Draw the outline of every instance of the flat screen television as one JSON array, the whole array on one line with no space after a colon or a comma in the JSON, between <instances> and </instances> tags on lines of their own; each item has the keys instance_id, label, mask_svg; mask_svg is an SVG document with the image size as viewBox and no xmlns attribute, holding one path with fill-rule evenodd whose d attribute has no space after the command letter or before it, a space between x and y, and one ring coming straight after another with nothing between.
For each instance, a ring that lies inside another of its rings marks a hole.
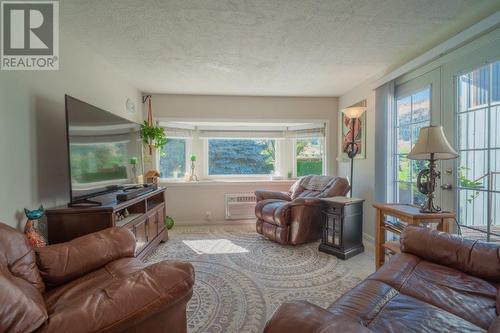
<instances>
[{"instance_id":1,"label":"flat screen television","mask_svg":"<svg viewBox=\"0 0 500 333\"><path fill-rule=\"evenodd\" d=\"M135 123L70 96L66 95L65 99L69 170L70 180L70 194L72 203L84 201L102 194L114 191L122 185L133 183L136 175L142 174L142 145L140 140L139 125Z\"/></svg>"}]
</instances>

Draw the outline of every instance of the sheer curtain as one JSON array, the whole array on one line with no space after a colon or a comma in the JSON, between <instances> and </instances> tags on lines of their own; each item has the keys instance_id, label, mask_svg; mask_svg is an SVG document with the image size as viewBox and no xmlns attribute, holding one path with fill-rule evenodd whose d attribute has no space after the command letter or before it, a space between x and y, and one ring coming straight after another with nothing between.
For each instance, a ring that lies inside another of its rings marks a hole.
<instances>
[{"instance_id":1,"label":"sheer curtain","mask_svg":"<svg viewBox=\"0 0 500 333\"><path fill-rule=\"evenodd\" d=\"M385 202L392 201L393 196L392 192L392 188L389 184L391 180L390 176L393 168L391 160L393 146L391 138L391 133L393 117L394 103L394 80L377 88L375 94L375 145L376 149L375 154L375 190L374 197L376 202Z\"/></svg>"}]
</instances>

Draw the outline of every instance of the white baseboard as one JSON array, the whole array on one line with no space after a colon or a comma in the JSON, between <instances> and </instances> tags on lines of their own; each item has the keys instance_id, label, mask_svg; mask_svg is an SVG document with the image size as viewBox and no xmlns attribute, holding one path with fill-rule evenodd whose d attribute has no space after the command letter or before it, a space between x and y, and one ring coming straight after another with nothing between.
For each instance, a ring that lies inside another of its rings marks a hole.
<instances>
[{"instance_id":1,"label":"white baseboard","mask_svg":"<svg viewBox=\"0 0 500 333\"><path fill-rule=\"evenodd\" d=\"M370 251L374 251L374 247L375 241L374 237L366 233L363 233L363 243L365 247L366 248L372 250Z\"/></svg>"}]
</instances>

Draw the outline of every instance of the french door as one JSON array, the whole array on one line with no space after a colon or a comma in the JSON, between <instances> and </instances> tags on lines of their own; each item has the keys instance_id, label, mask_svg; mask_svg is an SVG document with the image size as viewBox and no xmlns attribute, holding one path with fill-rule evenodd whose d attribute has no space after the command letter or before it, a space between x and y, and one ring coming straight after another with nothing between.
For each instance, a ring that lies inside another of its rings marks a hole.
<instances>
[{"instance_id":1,"label":"french door","mask_svg":"<svg viewBox=\"0 0 500 333\"><path fill-rule=\"evenodd\" d=\"M457 221L460 227L454 228L466 237L488 241L500 241L500 45L494 41L472 51L443 66L443 124L446 134L459 154L455 161L442 161L448 170L453 170L452 189L443 192L442 200L457 213Z\"/></svg>"},{"instance_id":2,"label":"french door","mask_svg":"<svg viewBox=\"0 0 500 333\"><path fill-rule=\"evenodd\" d=\"M458 160L457 201L458 211L458 220L465 235L474 238L485 239L489 241L500 241L500 61L496 61L456 76L456 95L457 147L460 156Z\"/></svg>"},{"instance_id":3,"label":"french door","mask_svg":"<svg viewBox=\"0 0 500 333\"><path fill-rule=\"evenodd\" d=\"M440 74L438 69L408 81L396 84L395 93L394 115L392 119L392 159L392 181L389 187L388 196L391 201L400 203L421 205L426 197L418 191L416 184L417 175L423 169L427 167L427 161L408 160L407 156L419 137L420 128L438 123L440 118Z\"/></svg>"}]
</instances>

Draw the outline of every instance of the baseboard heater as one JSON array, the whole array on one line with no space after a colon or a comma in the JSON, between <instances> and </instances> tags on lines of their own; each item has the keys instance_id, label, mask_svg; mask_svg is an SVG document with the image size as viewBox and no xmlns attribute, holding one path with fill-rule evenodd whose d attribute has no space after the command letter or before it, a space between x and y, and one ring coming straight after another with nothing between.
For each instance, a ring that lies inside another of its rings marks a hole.
<instances>
[{"instance_id":1,"label":"baseboard heater","mask_svg":"<svg viewBox=\"0 0 500 333\"><path fill-rule=\"evenodd\" d=\"M256 198L254 193L251 192L247 193L229 193L225 194L225 220L238 220L251 219L255 218L255 212Z\"/></svg>"}]
</instances>

